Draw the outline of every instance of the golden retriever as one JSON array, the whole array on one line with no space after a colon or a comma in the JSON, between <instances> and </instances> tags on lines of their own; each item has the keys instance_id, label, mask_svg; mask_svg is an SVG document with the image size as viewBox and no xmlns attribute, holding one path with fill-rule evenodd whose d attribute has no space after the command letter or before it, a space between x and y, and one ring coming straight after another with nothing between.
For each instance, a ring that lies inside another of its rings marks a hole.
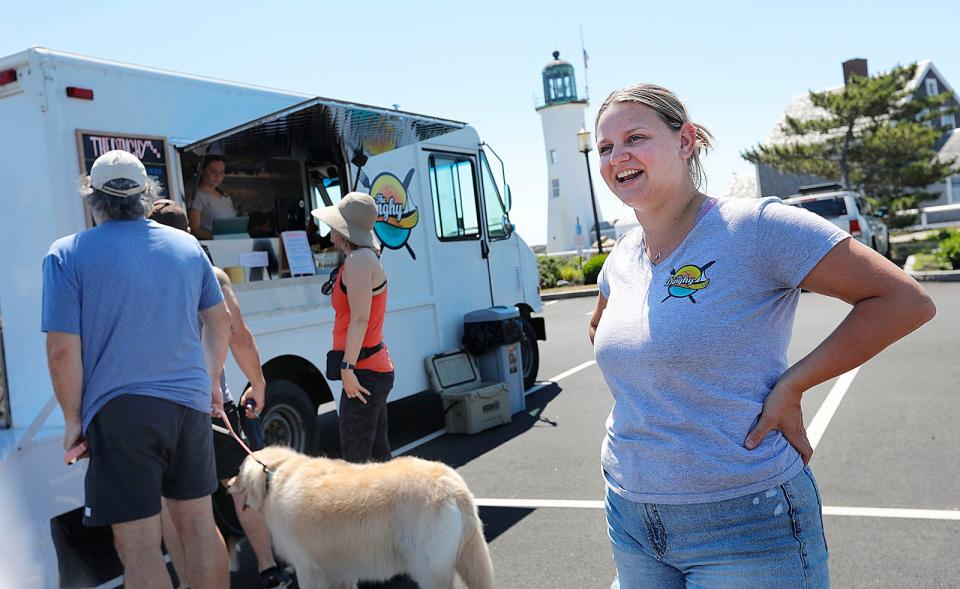
<instances>
[{"instance_id":1,"label":"golden retriever","mask_svg":"<svg viewBox=\"0 0 960 589\"><path fill-rule=\"evenodd\" d=\"M295 567L301 589L354 589L358 580L386 580L398 574L408 573L422 589L453 589L456 572L470 589L493 589L493 567L474 500L463 479L453 469L441 463L410 457L397 458L385 463L352 464L341 460L308 457L285 447L268 447L253 454L269 471L248 456L229 490L243 498L245 506L259 511L267 522L277 553Z\"/></svg>"}]
</instances>

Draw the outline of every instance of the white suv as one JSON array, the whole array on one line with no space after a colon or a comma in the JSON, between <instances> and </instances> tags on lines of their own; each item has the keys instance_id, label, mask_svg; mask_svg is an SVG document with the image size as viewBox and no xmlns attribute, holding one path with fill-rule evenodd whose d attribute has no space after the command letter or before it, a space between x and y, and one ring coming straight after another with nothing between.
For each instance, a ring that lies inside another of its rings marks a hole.
<instances>
[{"instance_id":1,"label":"white suv","mask_svg":"<svg viewBox=\"0 0 960 589\"><path fill-rule=\"evenodd\" d=\"M857 240L889 258L890 253L889 232L888 228L881 218L882 214L874 213L865 197L857 192L836 190L829 192L814 192L784 199L785 203L808 210L823 217L849 233Z\"/></svg>"}]
</instances>

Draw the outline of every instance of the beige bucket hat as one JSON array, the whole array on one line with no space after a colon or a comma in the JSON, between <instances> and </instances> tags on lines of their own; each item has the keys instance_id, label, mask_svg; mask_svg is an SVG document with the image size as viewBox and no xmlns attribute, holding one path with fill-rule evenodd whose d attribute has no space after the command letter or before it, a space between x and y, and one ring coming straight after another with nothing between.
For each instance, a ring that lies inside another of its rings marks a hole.
<instances>
[{"instance_id":1,"label":"beige bucket hat","mask_svg":"<svg viewBox=\"0 0 960 589\"><path fill-rule=\"evenodd\" d=\"M357 246L376 248L373 227L379 215L377 206L373 198L369 194L358 192L350 192L341 199L336 205L314 209L311 213L314 217L342 235L351 243Z\"/></svg>"}]
</instances>

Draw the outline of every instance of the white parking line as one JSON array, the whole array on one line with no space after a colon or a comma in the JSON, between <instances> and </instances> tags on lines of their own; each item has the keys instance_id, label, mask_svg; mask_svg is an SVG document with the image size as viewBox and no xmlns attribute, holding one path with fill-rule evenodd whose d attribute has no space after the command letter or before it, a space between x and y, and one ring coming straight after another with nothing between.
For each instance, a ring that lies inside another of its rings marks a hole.
<instances>
[{"instance_id":1,"label":"white parking line","mask_svg":"<svg viewBox=\"0 0 960 589\"><path fill-rule=\"evenodd\" d=\"M419 446L427 443L445 434L447 430L441 429L401 447L392 451L392 455L395 457L403 454Z\"/></svg>"},{"instance_id":2,"label":"white parking line","mask_svg":"<svg viewBox=\"0 0 960 589\"><path fill-rule=\"evenodd\" d=\"M960 521L960 510L938 510L924 509L823 506L823 515L890 518ZM476 498L476 505L484 507L500 507L533 509L542 508L604 509L604 500L565 500L543 499L512 499Z\"/></svg>"},{"instance_id":3,"label":"white parking line","mask_svg":"<svg viewBox=\"0 0 960 589\"><path fill-rule=\"evenodd\" d=\"M560 374L550 379L553 382L557 382L563 379L589 367L596 364L596 360L592 360L583 363Z\"/></svg>"},{"instance_id":4,"label":"white parking line","mask_svg":"<svg viewBox=\"0 0 960 589\"><path fill-rule=\"evenodd\" d=\"M549 306L558 302L558 300L550 300L552 301L547 301L543 303L544 307Z\"/></svg>"},{"instance_id":5,"label":"white parking line","mask_svg":"<svg viewBox=\"0 0 960 589\"><path fill-rule=\"evenodd\" d=\"M525 396L533 393L545 387L555 383L567 377L591 366L595 364L596 360L592 360L583 363L560 374L545 382L541 382L533 387L525 391ZM446 429L434 431L430 434L392 451L392 455L396 457L438 438L446 433Z\"/></svg>"},{"instance_id":6,"label":"white parking line","mask_svg":"<svg viewBox=\"0 0 960 589\"><path fill-rule=\"evenodd\" d=\"M549 381L541 382L528 389L524 392L524 396L528 396L553 383Z\"/></svg>"},{"instance_id":7,"label":"white parking line","mask_svg":"<svg viewBox=\"0 0 960 589\"><path fill-rule=\"evenodd\" d=\"M960 521L960 511L952 510L913 509L905 508L881 508L834 506L823 506L823 515L871 517L912 519L945 520Z\"/></svg>"},{"instance_id":8,"label":"white parking line","mask_svg":"<svg viewBox=\"0 0 960 589\"><path fill-rule=\"evenodd\" d=\"M807 436L811 446L815 449L842 400L861 367L858 366L839 377L807 428Z\"/></svg>"},{"instance_id":9,"label":"white parking line","mask_svg":"<svg viewBox=\"0 0 960 589\"><path fill-rule=\"evenodd\" d=\"M475 502L478 506L489 507L528 508L534 509L539 508L568 508L591 509L604 509L604 501L588 500L561 500L539 499L508 499L476 498Z\"/></svg>"}]
</instances>

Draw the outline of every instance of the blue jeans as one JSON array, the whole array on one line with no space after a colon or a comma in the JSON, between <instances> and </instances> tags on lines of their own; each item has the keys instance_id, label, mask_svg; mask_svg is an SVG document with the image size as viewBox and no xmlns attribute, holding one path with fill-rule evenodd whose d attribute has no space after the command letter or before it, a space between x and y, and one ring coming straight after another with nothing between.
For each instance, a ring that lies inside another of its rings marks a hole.
<instances>
[{"instance_id":1,"label":"blue jeans","mask_svg":"<svg viewBox=\"0 0 960 589\"><path fill-rule=\"evenodd\" d=\"M829 587L828 552L822 524L822 506L817 486L810 468L806 468L791 480L767 491L718 502L680 505L638 503L625 499L607 488L606 511L609 535L622 589L761 589L785 588L824 589Z\"/></svg>"}]
</instances>

